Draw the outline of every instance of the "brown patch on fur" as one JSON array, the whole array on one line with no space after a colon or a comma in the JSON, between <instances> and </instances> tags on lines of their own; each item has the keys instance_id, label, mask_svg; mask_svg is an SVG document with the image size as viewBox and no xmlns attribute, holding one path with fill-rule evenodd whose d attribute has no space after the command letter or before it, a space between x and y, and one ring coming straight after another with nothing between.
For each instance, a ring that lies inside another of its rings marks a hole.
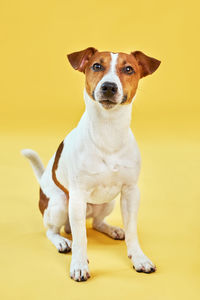
<instances>
[{"instance_id":1,"label":"brown patch on fur","mask_svg":"<svg viewBox=\"0 0 200 300\"><path fill-rule=\"evenodd\" d=\"M130 54L120 53L119 52L116 68L117 75L119 76L123 89L123 93L126 97L127 96L125 101L123 101L122 105L131 103L132 100L136 92L138 84L140 77L139 67L137 61L134 56ZM135 73L131 74L132 75L127 74L122 71L124 67L129 66L130 66L134 69Z\"/></svg>"},{"instance_id":2,"label":"brown patch on fur","mask_svg":"<svg viewBox=\"0 0 200 300\"><path fill-rule=\"evenodd\" d=\"M44 214L44 210L48 207L49 198L45 195L41 188L40 189L40 194L39 207L40 211L42 214L42 215Z\"/></svg>"},{"instance_id":3,"label":"brown patch on fur","mask_svg":"<svg viewBox=\"0 0 200 300\"><path fill-rule=\"evenodd\" d=\"M61 154L64 146L64 144L62 141L58 148L56 153L55 158L52 169L52 178L54 182L66 195L69 200L69 193L67 189L59 182L56 176L56 170L57 170L60 157Z\"/></svg>"},{"instance_id":4,"label":"brown patch on fur","mask_svg":"<svg viewBox=\"0 0 200 300\"><path fill-rule=\"evenodd\" d=\"M154 58L150 57L146 55L140 51L135 51L130 54L118 53L118 60L116 68L117 72L122 84L124 97L122 103L122 105L131 103L137 89L139 79L143 77L153 73L159 66L161 62ZM76 52L67 55L70 63L74 69L78 70L85 73L86 77L86 91L94 101L94 91L98 83L107 72L109 71L111 59L111 52L98 52L98 50L90 46L89 48ZM100 63L104 67L104 71L94 72L91 67L94 63ZM131 74L127 74L122 71L125 66L132 66L136 73Z\"/></svg>"},{"instance_id":5,"label":"brown patch on fur","mask_svg":"<svg viewBox=\"0 0 200 300\"><path fill-rule=\"evenodd\" d=\"M111 56L110 52L96 52L91 58L88 63L85 70L86 80L85 85L86 83L86 90L89 96L94 100L93 95L93 93L98 83L109 70L110 68ZM96 72L92 70L92 66L96 63L101 63L104 68L104 70L102 71Z\"/></svg>"},{"instance_id":6,"label":"brown patch on fur","mask_svg":"<svg viewBox=\"0 0 200 300\"><path fill-rule=\"evenodd\" d=\"M144 53L140 51L136 51L131 53L136 59L138 63L140 71L140 76L141 78L145 76L149 75L156 71L156 70L159 66L161 62L161 61L158 60L152 57L150 57L144 54Z\"/></svg>"},{"instance_id":7,"label":"brown patch on fur","mask_svg":"<svg viewBox=\"0 0 200 300\"><path fill-rule=\"evenodd\" d=\"M86 66L90 59L94 54L94 53L98 50L92 47L90 47L81 51L75 52L67 55L68 59L70 63L74 69L79 71L81 72L85 72L85 70Z\"/></svg>"}]
</instances>

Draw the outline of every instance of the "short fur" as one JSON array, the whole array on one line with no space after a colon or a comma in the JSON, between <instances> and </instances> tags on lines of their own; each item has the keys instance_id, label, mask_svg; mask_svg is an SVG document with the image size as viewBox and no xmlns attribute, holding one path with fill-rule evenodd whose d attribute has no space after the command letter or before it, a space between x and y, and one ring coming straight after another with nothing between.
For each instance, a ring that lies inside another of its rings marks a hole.
<instances>
[{"instance_id":1,"label":"short fur","mask_svg":"<svg viewBox=\"0 0 200 300\"><path fill-rule=\"evenodd\" d=\"M72 258L70 270L70 277L77 281L84 281L90 277L87 254L86 217L93 217L93 228L115 239L125 239L128 251L128 256L131 260L136 271L148 273L155 271L155 266L145 255L139 245L137 234L137 214L139 203L139 190L137 184L140 168L140 153L135 139L130 127L132 104L140 78L152 73L158 68L160 61L147 56L138 50L130 54L120 53L100 52L91 47L84 50L70 54L68 58L73 68L86 74L86 86L84 94L86 109L77 127L69 133L49 162L45 170L37 154L31 150L24 150L23 154L30 160L39 182L41 190L40 206L43 216L44 224L47 228L47 236L60 252L68 252L71 247L71 241L60 235L60 229L64 224L66 232L72 232L73 241L72 246ZM111 213L114 206L114 198L121 193L121 208L124 225L124 230L118 227L108 225L103 219ZM116 84L117 89L111 89L106 83ZM106 95L107 89L111 90ZM99 64L98 68L93 65ZM134 71L129 75L130 70Z\"/></svg>"}]
</instances>

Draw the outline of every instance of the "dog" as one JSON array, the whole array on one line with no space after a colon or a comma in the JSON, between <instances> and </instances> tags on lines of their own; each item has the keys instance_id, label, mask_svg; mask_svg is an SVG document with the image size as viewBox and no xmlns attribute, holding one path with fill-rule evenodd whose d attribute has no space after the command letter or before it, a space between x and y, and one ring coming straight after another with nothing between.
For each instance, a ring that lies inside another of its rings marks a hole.
<instances>
[{"instance_id":1,"label":"dog","mask_svg":"<svg viewBox=\"0 0 200 300\"><path fill-rule=\"evenodd\" d=\"M71 131L60 145L45 169L37 153L29 149L22 150L22 154L29 159L39 183L40 187L40 193L39 208L43 216L44 225L47 229L47 237L56 247L59 252L69 252L72 248L72 258L70 268L70 277L76 281L86 281L90 276L87 253L86 218L93 218L93 228L109 236L114 239L125 240L129 257L136 271L148 273L154 272L156 268L149 258L142 251L138 241L137 232L137 214L140 195L137 183L140 170L140 153L135 139L130 127L132 106L140 79L156 71L161 62L154 58L150 57L139 51L135 51L129 54L124 53L100 52L92 46L84 50L67 55L69 62L73 68L85 74L85 82L84 97L86 108L84 113L76 128ZM121 194L121 211L125 230L108 224L103 220L113 211L116 196ZM60 235L60 229L64 224L66 233L72 233L73 242Z\"/></svg>"}]
</instances>

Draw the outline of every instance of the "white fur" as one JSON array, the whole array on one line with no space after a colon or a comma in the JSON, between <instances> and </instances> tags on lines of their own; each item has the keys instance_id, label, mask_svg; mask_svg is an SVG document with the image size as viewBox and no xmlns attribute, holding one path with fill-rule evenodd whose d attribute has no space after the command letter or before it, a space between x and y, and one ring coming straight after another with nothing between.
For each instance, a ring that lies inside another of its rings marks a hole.
<instances>
[{"instance_id":1,"label":"white fur","mask_svg":"<svg viewBox=\"0 0 200 300\"><path fill-rule=\"evenodd\" d=\"M119 78L116 73L116 68L118 56L118 53L111 53L111 61L110 68L108 72L104 77L100 80L95 89L94 95L96 100L100 99L101 97L101 87L104 82L112 82L117 84L118 89L117 93L116 98L117 103L120 103L122 101L123 95L123 90L121 82Z\"/></svg>"},{"instance_id":2,"label":"white fur","mask_svg":"<svg viewBox=\"0 0 200 300\"><path fill-rule=\"evenodd\" d=\"M60 234L60 228L55 229L48 229L47 232L47 236L50 241L54 244L59 252L64 252L69 249L70 252L71 245L71 241L66 238L62 237ZM57 234L56 232L57 231Z\"/></svg>"},{"instance_id":3,"label":"white fur","mask_svg":"<svg viewBox=\"0 0 200 300\"><path fill-rule=\"evenodd\" d=\"M40 159L38 154L34 151L30 149L23 149L21 152L21 154L28 158L30 162L37 179L40 184L40 179L44 172L44 170L45 170L41 160Z\"/></svg>"},{"instance_id":4,"label":"white fur","mask_svg":"<svg viewBox=\"0 0 200 300\"><path fill-rule=\"evenodd\" d=\"M47 237L58 247L58 233L62 225L66 226L68 233L71 229L73 238L72 249L72 260L70 270L70 276L75 280L80 281L89 279L89 273L87 257L87 242L85 221L86 217L93 217L93 227L97 230L102 232L114 238L124 239L124 232L122 229L108 225L104 220L107 215L111 213L114 205L114 198L121 192L121 207L125 228L125 234L128 252L137 271L149 272L154 267L150 260L144 255L140 247L137 236L137 213L139 202L139 192L137 187L137 183L140 169L140 154L134 137L130 127L132 104L124 105L117 105L113 110L106 110L98 103L92 100L85 90L84 94L86 109L78 125L64 140L64 147L61 154L56 174L58 180L69 192L69 206L64 192L57 187L52 179L52 168L55 155L51 159L40 181L41 187L46 196L50 198L49 204L44 214L44 224L48 228ZM113 80L117 83L120 96L122 92L121 83L115 72L118 54L111 54L112 58L110 71L104 76L97 86L96 90L97 96L99 87L104 81ZM69 246L68 241L64 241Z\"/></svg>"}]
</instances>

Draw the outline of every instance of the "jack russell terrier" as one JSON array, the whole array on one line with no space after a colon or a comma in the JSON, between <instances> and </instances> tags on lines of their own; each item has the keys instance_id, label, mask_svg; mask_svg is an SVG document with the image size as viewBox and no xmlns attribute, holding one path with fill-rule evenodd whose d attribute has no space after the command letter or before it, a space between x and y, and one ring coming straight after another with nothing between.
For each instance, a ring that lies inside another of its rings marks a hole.
<instances>
[{"instance_id":1,"label":"jack russell terrier","mask_svg":"<svg viewBox=\"0 0 200 300\"><path fill-rule=\"evenodd\" d=\"M45 169L37 153L29 149L22 150L22 154L29 159L40 185L40 193L39 208L43 216L44 224L47 229L47 237L55 245L59 252L68 252L72 249L72 257L70 269L70 277L76 281L85 281L90 277L87 253L86 218L93 218L93 228L109 236L114 239L125 240L127 245L128 256L131 260L136 271L150 273L156 270L155 266L140 248L137 235L137 216L140 195L137 183L140 170L140 153L135 139L130 127L132 105L140 78L153 73L160 66L160 60L150 57L139 51L135 51L130 54L106 52L100 52L94 48L90 47L85 50L69 54L68 59L73 68L85 74L85 85L84 96L86 109L77 127L71 131L60 145ZM104 220L113 210L115 199L119 192L121 196L121 209L124 225L124 230L118 227L108 225ZM72 233L73 242L60 235L60 229L64 224L66 233Z\"/></svg>"}]
</instances>

